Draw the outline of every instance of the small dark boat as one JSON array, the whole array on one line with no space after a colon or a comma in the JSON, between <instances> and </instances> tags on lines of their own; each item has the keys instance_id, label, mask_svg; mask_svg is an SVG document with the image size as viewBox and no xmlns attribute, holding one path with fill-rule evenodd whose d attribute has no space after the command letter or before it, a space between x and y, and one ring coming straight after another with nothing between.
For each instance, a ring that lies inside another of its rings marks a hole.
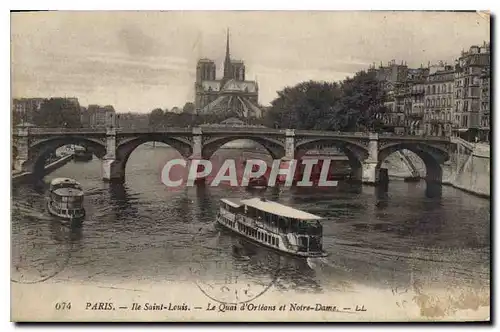
<instances>
[{"instance_id":1,"label":"small dark boat","mask_svg":"<svg viewBox=\"0 0 500 332\"><path fill-rule=\"evenodd\" d=\"M80 184L75 180L67 178L56 178L51 182L47 199L47 210L53 215L58 217L63 224L73 224L82 221L85 216L85 210L83 206L84 193Z\"/></svg>"},{"instance_id":2,"label":"small dark boat","mask_svg":"<svg viewBox=\"0 0 500 332\"><path fill-rule=\"evenodd\" d=\"M89 161L93 159L93 154L85 148L76 146L74 150L74 160L77 161Z\"/></svg>"}]
</instances>

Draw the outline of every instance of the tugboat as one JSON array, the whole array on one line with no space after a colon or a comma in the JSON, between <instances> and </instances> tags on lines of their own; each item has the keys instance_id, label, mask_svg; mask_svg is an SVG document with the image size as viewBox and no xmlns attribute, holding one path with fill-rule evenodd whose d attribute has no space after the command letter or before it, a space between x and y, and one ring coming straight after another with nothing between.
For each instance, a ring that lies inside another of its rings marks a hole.
<instances>
[{"instance_id":1,"label":"tugboat","mask_svg":"<svg viewBox=\"0 0 500 332\"><path fill-rule=\"evenodd\" d=\"M82 222L85 215L85 210L83 206L84 193L81 185L76 180L68 178L56 178L51 181L47 201L47 208L50 213L60 219L61 223L74 225L73 224Z\"/></svg>"},{"instance_id":2,"label":"tugboat","mask_svg":"<svg viewBox=\"0 0 500 332\"><path fill-rule=\"evenodd\" d=\"M324 257L328 255L322 248L322 230L321 217L262 198L253 198L244 200L230 199L221 199L220 209L217 216L217 223L226 228L246 238L266 247L289 254L305 258Z\"/></svg>"},{"instance_id":3,"label":"tugboat","mask_svg":"<svg viewBox=\"0 0 500 332\"><path fill-rule=\"evenodd\" d=\"M73 157L75 161L89 161L93 159L93 154L85 148L77 146L74 149L74 157Z\"/></svg>"}]
</instances>

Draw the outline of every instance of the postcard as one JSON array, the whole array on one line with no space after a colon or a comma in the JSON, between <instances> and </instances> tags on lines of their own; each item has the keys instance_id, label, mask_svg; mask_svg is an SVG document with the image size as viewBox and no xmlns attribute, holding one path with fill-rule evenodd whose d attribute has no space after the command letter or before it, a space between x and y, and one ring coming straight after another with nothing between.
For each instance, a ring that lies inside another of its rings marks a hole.
<instances>
[{"instance_id":1,"label":"postcard","mask_svg":"<svg viewBox=\"0 0 500 332\"><path fill-rule=\"evenodd\" d=\"M22 322L377 322L490 321L491 237L490 109L491 103L490 16L489 12L349 11L36 11L11 13L11 138L11 321Z\"/></svg>"}]
</instances>

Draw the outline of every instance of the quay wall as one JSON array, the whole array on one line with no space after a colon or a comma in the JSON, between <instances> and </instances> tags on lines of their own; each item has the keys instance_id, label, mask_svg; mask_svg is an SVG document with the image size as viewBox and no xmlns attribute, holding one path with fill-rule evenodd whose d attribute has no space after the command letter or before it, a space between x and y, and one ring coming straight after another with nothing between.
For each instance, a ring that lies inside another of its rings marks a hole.
<instances>
[{"instance_id":1,"label":"quay wall","mask_svg":"<svg viewBox=\"0 0 500 332\"><path fill-rule=\"evenodd\" d=\"M45 174L47 174L65 165L74 158L72 154L71 155L67 155L62 157L55 161L46 165L45 168ZM13 185L15 183L19 183L25 181L30 180L32 176L32 172L22 172L20 173L13 173L11 177Z\"/></svg>"},{"instance_id":2,"label":"quay wall","mask_svg":"<svg viewBox=\"0 0 500 332\"><path fill-rule=\"evenodd\" d=\"M490 161L490 146L482 144L476 144L474 150L469 154L464 153L459 155L452 156L451 160L443 166L443 184L452 186L456 188L481 197L490 197L491 184ZM412 176L410 169L406 163L394 153L384 161L384 165L388 170L390 178L395 179L404 179ZM421 160L412 152L408 151L403 151L404 154L411 160L421 177L425 177L425 166Z\"/></svg>"},{"instance_id":3,"label":"quay wall","mask_svg":"<svg viewBox=\"0 0 500 332\"><path fill-rule=\"evenodd\" d=\"M484 146L476 145L473 152L468 157L463 165L463 167L456 171L456 166L453 162L443 166L443 183L473 194L483 197L490 197L491 185L490 160L490 150L489 146Z\"/></svg>"}]
</instances>

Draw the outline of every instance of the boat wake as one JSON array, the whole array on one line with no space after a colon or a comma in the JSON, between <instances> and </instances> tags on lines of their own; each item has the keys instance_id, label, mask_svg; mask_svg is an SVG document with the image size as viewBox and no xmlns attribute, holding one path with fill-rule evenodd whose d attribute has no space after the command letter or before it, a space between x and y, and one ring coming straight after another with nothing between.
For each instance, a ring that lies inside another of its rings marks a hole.
<instances>
[{"instance_id":1,"label":"boat wake","mask_svg":"<svg viewBox=\"0 0 500 332\"><path fill-rule=\"evenodd\" d=\"M312 258L311 257L306 260L308 266L312 269L316 271L331 268L344 271L346 272L350 272L352 270L344 266L338 264L330 260L326 257Z\"/></svg>"}]
</instances>

